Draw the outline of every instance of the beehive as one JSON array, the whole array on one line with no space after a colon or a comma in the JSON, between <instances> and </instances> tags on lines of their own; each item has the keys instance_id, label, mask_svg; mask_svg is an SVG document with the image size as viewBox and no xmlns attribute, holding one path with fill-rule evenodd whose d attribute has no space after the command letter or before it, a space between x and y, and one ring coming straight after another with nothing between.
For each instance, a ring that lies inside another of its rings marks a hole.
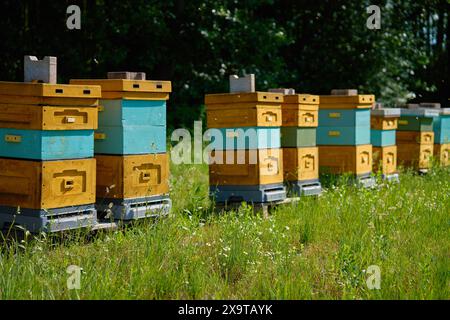
<instances>
[{"instance_id":1,"label":"beehive","mask_svg":"<svg viewBox=\"0 0 450 320\"><path fill-rule=\"evenodd\" d=\"M442 166L449 166L450 164L449 156L450 136L450 108L438 108L439 116L433 117L434 142L434 154L436 158Z\"/></svg>"},{"instance_id":2,"label":"beehive","mask_svg":"<svg viewBox=\"0 0 450 320\"><path fill-rule=\"evenodd\" d=\"M371 110L376 98L372 95L358 95L356 90L333 90L331 96L320 96L318 137L317 138L319 149L319 170L321 173L342 174L353 174L360 181L364 180L363 186L372 186L375 180L371 177L373 160L372 156L371 133ZM345 93L349 95L343 95Z\"/></svg>"},{"instance_id":3,"label":"beehive","mask_svg":"<svg viewBox=\"0 0 450 320\"><path fill-rule=\"evenodd\" d=\"M433 118L439 115L438 110L427 109L414 106L408 108L401 108L401 116L398 122L398 130L396 134L398 154L398 164L414 168L421 171L429 169L431 165L431 159L434 153L434 143Z\"/></svg>"},{"instance_id":4,"label":"beehive","mask_svg":"<svg viewBox=\"0 0 450 320\"><path fill-rule=\"evenodd\" d=\"M85 85L68 85L41 83L24 83L0 82L0 158L0 221L0 228L16 223L33 232L44 231L56 231L96 225L95 196L95 182L96 178L94 152L94 132L98 124L98 100L101 95L101 87ZM20 218L16 214L16 210L20 210Z\"/></svg>"},{"instance_id":5,"label":"beehive","mask_svg":"<svg viewBox=\"0 0 450 320\"><path fill-rule=\"evenodd\" d=\"M319 100L319 96L304 94L297 94L292 90L285 91L284 101L282 105L282 115L281 142L283 154L283 174L285 183L291 194L296 195L317 195L321 193L321 185L319 181L319 177L318 166L319 164L317 144L317 128L319 120L318 112ZM277 89L272 90L282 92L284 90Z\"/></svg>"},{"instance_id":6,"label":"beehive","mask_svg":"<svg viewBox=\"0 0 450 320\"><path fill-rule=\"evenodd\" d=\"M209 157L210 195L219 203L238 201L259 202L268 202L284 200L286 194L283 185L283 159L281 149L281 137L282 111L283 95L279 93L265 92L255 92L254 75L244 77L230 76L230 93L218 94L209 94L205 96L205 101L207 116L208 133L211 137L212 142Z\"/></svg>"},{"instance_id":7,"label":"beehive","mask_svg":"<svg viewBox=\"0 0 450 320\"><path fill-rule=\"evenodd\" d=\"M400 116L400 109L396 108L383 108L379 104L375 109L371 110L371 143L373 146L373 156L374 172L381 172L384 178L391 180L398 180L397 167L397 162L396 131L398 124L398 119Z\"/></svg>"},{"instance_id":8,"label":"beehive","mask_svg":"<svg viewBox=\"0 0 450 320\"><path fill-rule=\"evenodd\" d=\"M109 73L110 79L73 80L69 83L80 85L99 85L102 89L102 95L98 112L99 124L95 134L95 152L97 160L98 177L97 194L102 199L97 201L97 208L104 214L108 211L112 211L114 220L130 220L143 218L158 211L166 213L170 210L170 201L168 193L168 185L169 167L166 147L167 123L166 115L167 101L172 90L171 81L141 80L146 78L140 73L134 75L136 79L120 79L120 77L131 77L132 73ZM115 204L112 209L104 202Z\"/></svg>"}]
</instances>

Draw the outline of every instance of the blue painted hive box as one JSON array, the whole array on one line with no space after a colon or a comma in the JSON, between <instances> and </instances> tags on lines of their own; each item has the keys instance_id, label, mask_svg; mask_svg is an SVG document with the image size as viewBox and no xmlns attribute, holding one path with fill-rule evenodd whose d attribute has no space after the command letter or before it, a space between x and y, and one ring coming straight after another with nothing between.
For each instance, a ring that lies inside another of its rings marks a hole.
<instances>
[{"instance_id":1,"label":"blue painted hive box","mask_svg":"<svg viewBox=\"0 0 450 320\"><path fill-rule=\"evenodd\" d=\"M439 109L439 116L433 118L433 130L435 134L435 141L433 141L437 144L446 144L450 143L450 108Z\"/></svg>"},{"instance_id":2,"label":"blue painted hive box","mask_svg":"<svg viewBox=\"0 0 450 320\"><path fill-rule=\"evenodd\" d=\"M265 149L279 149L281 144L280 129L279 127L274 128L266 127L246 127L244 128L232 128L210 129L209 128L207 136L212 140L210 146L216 150L232 150Z\"/></svg>"},{"instance_id":3,"label":"blue painted hive box","mask_svg":"<svg viewBox=\"0 0 450 320\"><path fill-rule=\"evenodd\" d=\"M396 144L396 130L378 130L372 129L371 132L371 144L376 147L379 147L392 146Z\"/></svg>"},{"instance_id":4,"label":"blue painted hive box","mask_svg":"<svg viewBox=\"0 0 450 320\"><path fill-rule=\"evenodd\" d=\"M336 109L319 109L319 126L342 127L366 127L370 126L370 119L371 113L370 109L350 109L346 110Z\"/></svg>"},{"instance_id":5,"label":"blue painted hive box","mask_svg":"<svg viewBox=\"0 0 450 320\"><path fill-rule=\"evenodd\" d=\"M154 126L150 125L142 126L130 126L99 126L99 128L95 134L95 154L102 154L125 155L142 154L149 154L166 153L166 126Z\"/></svg>"},{"instance_id":6,"label":"blue painted hive box","mask_svg":"<svg viewBox=\"0 0 450 320\"><path fill-rule=\"evenodd\" d=\"M100 100L99 121L99 126L125 126L129 125L136 126L146 125L159 126L166 126L166 100L131 100L119 99L117 100Z\"/></svg>"},{"instance_id":7,"label":"blue painted hive box","mask_svg":"<svg viewBox=\"0 0 450 320\"><path fill-rule=\"evenodd\" d=\"M0 157L25 159L34 160L58 160L73 159L90 158L94 156L94 130L47 131L10 129L0 128Z\"/></svg>"},{"instance_id":8,"label":"blue painted hive box","mask_svg":"<svg viewBox=\"0 0 450 320\"><path fill-rule=\"evenodd\" d=\"M368 126L347 127L343 127L335 126L337 127L327 126L319 126L317 130L317 145L359 145L370 144L371 139L370 132L370 121Z\"/></svg>"}]
</instances>

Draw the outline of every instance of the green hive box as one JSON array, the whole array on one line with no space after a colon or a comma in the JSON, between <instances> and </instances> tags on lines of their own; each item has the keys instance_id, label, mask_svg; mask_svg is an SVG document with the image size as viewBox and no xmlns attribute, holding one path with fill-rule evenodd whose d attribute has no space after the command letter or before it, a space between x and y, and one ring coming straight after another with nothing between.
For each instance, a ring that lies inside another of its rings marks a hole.
<instances>
[{"instance_id":1,"label":"green hive box","mask_svg":"<svg viewBox=\"0 0 450 320\"><path fill-rule=\"evenodd\" d=\"M316 136L317 128L311 128L289 127L281 127L281 147L292 147L296 148L301 147L316 147Z\"/></svg>"},{"instance_id":2,"label":"green hive box","mask_svg":"<svg viewBox=\"0 0 450 320\"><path fill-rule=\"evenodd\" d=\"M433 110L421 108L416 108L412 109L401 109L401 116L398 122L398 131L433 131L433 117L439 116L439 112L437 110Z\"/></svg>"}]
</instances>

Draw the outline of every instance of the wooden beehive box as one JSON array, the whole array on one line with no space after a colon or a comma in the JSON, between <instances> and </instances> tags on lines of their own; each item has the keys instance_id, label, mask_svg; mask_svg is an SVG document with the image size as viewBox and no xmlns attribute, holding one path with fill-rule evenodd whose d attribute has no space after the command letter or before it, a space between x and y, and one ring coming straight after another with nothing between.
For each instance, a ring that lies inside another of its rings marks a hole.
<instances>
[{"instance_id":1,"label":"wooden beehive box","mask_svg":"<svg viewBox=\"0 0 450 320\"><path fill-rule=\"evenodd\" d=\"M371 110L371 130L396 130L398 127L398 119L401 113L399 108L382 108L376 109Z\"/></svg>"},{"instance_id":2,"label":"wooden beehive box","mask_svg":"<svg viewBox=\"0 0 450 320\"><path fill-rule=\"evenodd\" d=\"M372 149L372 145L368 144L369 145L349 146L319 146L319 169L321 173L341 174L350 173L360 176L371 174L373 164Z\"/></svg>"},{"instance_id":3,"label":"wooden beehive box","mask_svg":"<svg viewBox=\"0 0 450 320\"><path fill-rule=\"evenodd\" d=\"M434 154L436 158L442 166L450 166L450 143L448 144L435 144L434 147Z\"/></svg>"},{"instance_id":4,"label":"wooden beehive box","mask_svg":"<svg viewBox=\"0 0 450 320\"><path fill-rule=\"evenodd\" d=\"M166 130L158 126L152 126L127 126L123 127L115 126L107 126L99 127L95 134L95 147L94 149L96 154L130 155L135 154L145 154L166 153Z\"/></svg>"},{"instance_id":5,"label":"wooden beehive box","mask_svg":"<svg viewBox=\"0 0 450 320\"><path fill-rule=\"evenodd\" d=\"M0 128L0 157L14 158L36 160L53 160L74 159L89 158L94 156L94 130L88 130L54 131L27 130L7 129Z\"/></svg>"},{"instance_id":6,"label":"wooden beehive box","mask_svg":"<svg viewBox=\"0 0 450 320\"><path fill-rule=\"evenodd\" d=\"M439 116L433 118L433 129L435 134L435 138L434 143L437 144L446 144L450 143L450 108L441 108L443 109L438 109L439 111Z\"/></svg>"},{"instance_id":7,"label":"wooden beehive box","mask_svg":"<svg viewBox=\"0 0 450 320\"><path fill-rule=\"evenodd\" d=\"M419 144L426 145L433 144L434 142L434 132L432 131L397 131L396 134L396 140L398 144Z\"/></svg>"},{"instance_id":8,"label":"wooden beehive box","mask_svg":"<svg viewBox=\"0 0 450 320\"><path fill-rule=\"evenodd\" d=\"M335 145L344 146L350 146L370 144L370 109L375 101L374 95L350 95L346 96L334 95L330 96L320 96L319 115L319 126L317 134L317 144L321 146L331 146Z\"/></svg>"},{"instance_id":9,"label":"wooden beehive box","mask_svg":"<svg viewBox=\"0 0 450 320\"><path fill-rule=\"evenodd\" d=\"M374 172L381 171L383 175L388 175L392 174L397 173L397 146L393 145L388 146L380 147L373 147L373 168Z\"/></svg>"},{"instance_id":10,"label":"wooden beehive box","mask_svg":"<svg viewBox=\"0 0 450 320\"><path fill-rule=\"evenodd\" d=\"M247 127L280 127L282 123L282 118L281 105L283 102L283 95L278 93L262 92L251 92L249 93L213 94L205 95L205 102L207 114L207 122L208 128L224 128Z\"/></svg>"},{"instance_id":11,"label":"wooden beehive box","mask_svg":"<svg viewBox=\"0 0 450 320\"><path fill-rule=\"evenodd\" d=\"M318 127L318 122L319 96L303 94L296 94L292 95L284 95L284 101L282 104L282 126L289 127Z\"/></svg>"},{"instance_id":12,"label":"wooden beehive box","mask_svg":"<svg viewBox=\"0 0 450 320\"><path fill-rule=\"evenodd\" d=\"M216 150L230 150L234 149L238 150L245 149L275 149L280 148L280 127L243 127L241 128L227 128L209 129L204 138L208 138L211 142L209 146Z\"/></svg>"},{"instance_id":13,"label":"wooden beehive box","mask_svg":"<svg viewBox=\"0 0 450 320\"><path fill-rule=\"evenodd\" d=\"M97 129L98 119L98 108L95 106L80 107L62 106L45 106L10 104L0 104L0 127L3 128L32 130L93 130Z\"/></svg>"},{"instance_id":14,"label":"wooden beehive box","mask_svg":"<svg viewBox=\"0 0 450 320\"><path fill-rule=\"evenodd\" d=\"M431 159L433 155L434 149L434 144L404 143L400 143L397 145L398 163L399 165L403 165L409 167L413 167L417 169L427 169L431 167Z\"/></svg>"},{"instance_id":15,"label":"wooden beehive box","mask_svg":"<svg viewBox=\"0 0 450 320\"><path fill-rule=\"evenodd\" d=\"M0 82L0 104L38 105L51 106L75 106L79 107L84 106L98 106L98 100L101 96L101 89L99 86L91 85L69 85L57 84L35 83L3 82Z\"/></svg>"},{"instance_id":16,"label":"wooden beehive box","mask_svg":"<svg viewBox=\"0 0 450 320\"><path fill-rule=\"evenodd\" d=\"M30 209L53 209L74 206L86 205L95 203L96 165L95 159L66 160L60 161L38 161L20 160L0 158L0 204L4 206L29 208Z\"/></svg>"},{"instance_id":17,"label":"wooden beehive box","mask_svg":"<svg viewBox=\"0 0 450 320\"><path fill-rule=\"evenodd\" d=\"M96 155L97 163L97 197L100 199L124 199L141 198L151 196L167 194L169 191L168 178L169 180L169 160L167 154L153 154L149 155L134 155L124 156Z\"/></svg>"},{"instance_id":18,"label":"wooden beehive box","mask_svg":"<svg viewBox=\"0 0 450 320\"><path fill-rule=\"evenodd\" d=\"M440 115L438 110L420 108L401 108L401 116L398 122L398 131L433 131L433 118Z\"/></svg>"},{"instance_id":19,"label":"wooden beehive box","mask_svg":"<svg viewBox=\"0 0 450 320\"><path fill-rule=\"evenodd\" d=\"M375 102L375 95L321 95L320 98L320 104L319 108L322 109L340 109L338 110L345 109L366 109L370 108Z\"/></svg>"},{"instance_id":20,"label":"wooden beehive box","mask_svg":"<svg viewBox=\"0 0 450 320\"><path fill-rule=\"evenodd\" d=\"M281 127L281 146L284 147L294 148L305 147L315 147L317 140L317 128L299 127Z\"/></svg>"},{"instance_id":21,"label":"wooden beehive box","mask_svg":"<svg viewBox=\"0 0 450 320\"><path fill-rule=\"evenodd\" d=\"M396 145L396 130L380 130L372 129L371 132L371 143L373 146L380 147L384 147Z\"/></svg>"},{"instance_id":22,"label":"wooden beehive box","mask_svg":"<svg viewBox=\"0 0 450 320\"><path fill-rule=\"evenodd\" d=\"M319 152L317 147L312 147L308 148L283 148L283 167L284 177L285 181L304 181L317 180L319 177Z\"/></svg>"},{"instance_id":23,"label":"wooden beehive box","mask_svg":"<svg viewBox=\"0 0 450 320\"><path fill-rule=\"evenodd\" d=\"M82 85L91 85L100 86L102 91L101 98L105 100L117 99L136 100L168 100L172 89L171 81L138 80L116 79L72 79L69 84Z\"/></svg>"},{"instance_id":24,"label":"wooden beehive box","mask_svg":"<svg viewBox=\"0 0 450 320\"><path fill-rule=\"evenodd\" d=\"M257 150L239 150L213 151L209 153L210 162L216 162L209 165L210 186L223 185L246 185L253 186L262 185L283 183L283 154L281 149L261 149Z\"/></svg>"}]
</instances>

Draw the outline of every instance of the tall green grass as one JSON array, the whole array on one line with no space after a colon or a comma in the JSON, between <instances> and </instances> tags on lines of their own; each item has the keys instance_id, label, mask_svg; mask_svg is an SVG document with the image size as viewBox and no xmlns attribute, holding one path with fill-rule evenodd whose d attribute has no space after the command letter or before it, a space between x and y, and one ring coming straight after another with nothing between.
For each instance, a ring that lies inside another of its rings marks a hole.
<instances>
[{"instance_id":1,"label":"tall green grass","mask_svg":"<svg viewBox=\"0 0 450 320\"><path fill-rule=\"evenodd\" d=\"M268 219L253 213L251 207L245 205L238 211L225 214L213 214L209 208L207 166L177 166L172 168L171 189L174 207L172 216L154 223L143 222L131 228L89 237L83 233L75 233L62 240L42 235L31 241L4 245L0 255L0 299L279 299L450 299L450 170L436 168L428 175L418 176L409 171L402 174L400 184L381 184L381 188L374 190L357 189L343 184L328 188L319 199L306 198L297 203L277 208ZM83 268L80 290L68 290L66 268L70 265L77 265ZM381 270L381 290L369 290L366 284L367 268L371 265L378 265Z\"/></svg>"}]
</instances>

